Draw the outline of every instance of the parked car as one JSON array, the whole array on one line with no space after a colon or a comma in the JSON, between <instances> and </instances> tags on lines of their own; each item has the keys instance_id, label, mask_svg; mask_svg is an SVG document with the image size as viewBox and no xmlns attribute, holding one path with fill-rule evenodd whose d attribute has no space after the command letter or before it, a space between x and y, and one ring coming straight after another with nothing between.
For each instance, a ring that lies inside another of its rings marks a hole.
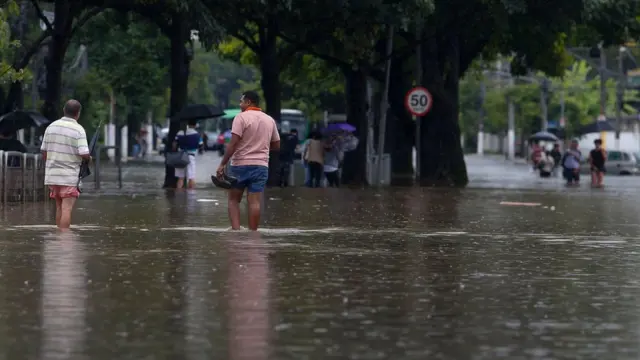
<instances>
[{"instance_id":1,"label":"parked car","mask_svg":"<svg viewBox=\"0 0 640 360\"><path fill-rule=\"evenodd\" d=\"M157 146L159 154L162 155L165 151L166 143L166 139L168 135L169 129L170 128L166 127L160 130L158 138L158 144Z\"/></svg>"},{"instance_id":2,"label":"parked car","mask_svg":"<svg viewBox=\"0 0 640 360\"><path fill-rule=\"evenodd\" d=\"M640 154L625 150L609 150L607 153L607 160L605 166L608 174L621 175L634 175L639 173L640 167ZM588 150L583 153L584 159L581 165L581 173L590 173L590 167L587 161L589 154Z\"/></svg>"}]
</instances>

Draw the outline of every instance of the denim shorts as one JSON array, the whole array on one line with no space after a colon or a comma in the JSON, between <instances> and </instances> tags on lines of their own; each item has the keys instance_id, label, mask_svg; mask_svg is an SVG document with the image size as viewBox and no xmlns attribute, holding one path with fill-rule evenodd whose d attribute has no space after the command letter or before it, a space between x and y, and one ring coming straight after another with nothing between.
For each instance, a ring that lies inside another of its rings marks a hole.
<instances>
[{"instance_id":1,"label":"denim shorts","mask_svg":"<svg viewBox=\"0 0 640 360\"><path fill-rule=\"evenodd\" d=\"M260 193L264 191L268 177L268 167L256 165L244 165L240 166L229 166L229 174L237 179L234 188L240 189L244 189L246 188L249 193Z\"/></svg>"}]
</instances>

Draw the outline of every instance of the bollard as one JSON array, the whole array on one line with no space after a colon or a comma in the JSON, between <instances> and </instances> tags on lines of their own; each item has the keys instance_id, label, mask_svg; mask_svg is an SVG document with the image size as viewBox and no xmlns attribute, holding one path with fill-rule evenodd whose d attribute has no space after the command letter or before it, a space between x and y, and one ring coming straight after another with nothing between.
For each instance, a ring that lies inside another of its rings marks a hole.
<instances>
[{"instance_id":1,"label":"bollard","mask_svg":"<svg viewBox=\"0 0 640 360\"><path fill-rule=\"evenodd\" d=\"M4 185L3 198L4 203L13 202L24 201L25 170L26 154L18 152L5 152L3 159L3 168L4 166L3 181Z\"/></svg>"},{"instance_id":2,"label":"bollard","mask_svg":"<svg viewBox=\"0 0 640 360\"><path fill-rule=\"evenodd\" d=\"M4 202L4 188L5 190L4 183L4 177L5 167L4 162L5 164L4 155L5 151L0 150L0 202Z\"/></svg>"},{"instance_id":3,"label":"bollard","mask_svg":"<svg viewBox=\"0 0 640 360\"><path fill-rule=\"evenodd\" d=\"M34 182L34 201L45 201L48 199L48 195L47 188L44 184L45 180L45 162L42 156L38 154L34 155L35 159Z\"/></svg>"},{"instance_id":4,"label":"bollard","mask_svg":"<svg viewBox=\"0 0 640 360\"><path fill-rule=\"evenodd\" d=\"M36 172L36 163L37 159L35 154L23 154L24 174L23 201L29 200L33 201L37 201Z\"/></svg>"}]
</instances>

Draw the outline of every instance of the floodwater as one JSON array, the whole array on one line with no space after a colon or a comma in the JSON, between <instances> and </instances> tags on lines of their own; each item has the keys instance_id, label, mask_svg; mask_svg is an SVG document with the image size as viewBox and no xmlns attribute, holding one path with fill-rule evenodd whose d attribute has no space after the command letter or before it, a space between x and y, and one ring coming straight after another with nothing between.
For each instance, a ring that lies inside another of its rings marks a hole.
<instances>
[{"instance_id":1,"label":"floodwater","mask_svg":"<svg viewBox=\"0 0 640 360\"><path fill-rule=\"evenodd\" d=\"M539 188L528 189L488 188L457 190L401 189L272 189L267 192L263 230L258 233L228 232L223 192L207 188L178 193L149 190L142 195L97 195L89 192L79 201L72 233L59 234L52 226L52 204L28 204L0 209L0 359L350 359L637 359L640 355L640 280L639 199L614 186L603 190ZM500 202L536 202L540 206L506 206Z\"/></svg>"}]
</instances>

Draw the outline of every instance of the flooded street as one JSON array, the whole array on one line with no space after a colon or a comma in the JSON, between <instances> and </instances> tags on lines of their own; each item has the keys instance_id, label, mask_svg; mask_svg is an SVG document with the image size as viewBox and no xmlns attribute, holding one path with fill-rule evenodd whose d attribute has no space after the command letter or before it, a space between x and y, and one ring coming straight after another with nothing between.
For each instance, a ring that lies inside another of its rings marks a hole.
<instances>
[{"instance_id":1,"label":"flooded street","mask_svg":"<svg viewBox=\"0 0 640 360\"><path fill-rule=\"evenodd\" d=\"M149 165L149 171L127 172L125 191L119 194L109 182L99 193L88 189L77 205L74 232L60 235L52 226L52 203L27 204L0 209L0 360L7 359L388 359L637 359L640 355L640 276L639 177L609 177L605 190L565 189L558 178L545 182L529 174L525 167L479 158L468 163L472 182L468 189L268 189L262 232L228 232L225 194L204 182L193 192L164 192L151 184L135 192L145 178L163 170ZM541 206L505 206L500 202L534 202ZM208 169L198 175L206 180Z\"/></svg>"}]
</instances>

